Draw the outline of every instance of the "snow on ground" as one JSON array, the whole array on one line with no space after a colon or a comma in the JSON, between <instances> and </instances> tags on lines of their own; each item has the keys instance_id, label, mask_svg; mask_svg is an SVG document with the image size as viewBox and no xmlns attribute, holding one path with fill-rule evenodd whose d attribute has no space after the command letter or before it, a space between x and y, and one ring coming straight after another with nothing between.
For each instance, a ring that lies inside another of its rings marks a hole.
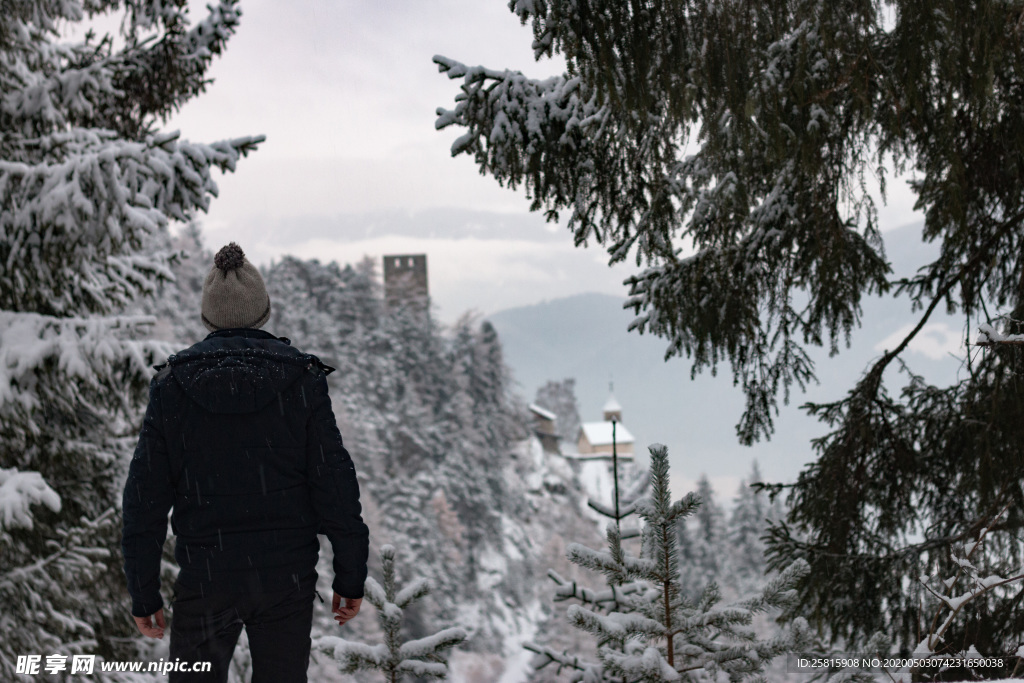
<instances>
[{"instance_id":1,"label":"snow on ground","mask_svg":"<svg viewBox=\"0 0 1024 683\"><path fill-rule=\"evenodd\" d=\"M590 460L588 461L579 461L579 479L584 488L587 496L601 503L607 504L612 502L614 498L614 480L612 475L610 463L602 460ZM624 482L623 472L620 470L620 488Z\"/></svg>"},{"instance_id":2,"label":"snow on ground","mask_svg":"<svg viewBox=\"0 0 1024 683\"><path fill-rule=\"evenodd\" d=\"M485 594L501 583L507 573L507 559L490 546L486 546L480 553L478 557L478 568L477 583L479 591Z\"/></svg>"},{"instance_id":3,"label":"snow on ground","mask_svg":"<svg viewBox=\"0 0 1024 683\"><path fill-rule=\"evenodd\" d=\"M529 664L533 654L524 648L524 644L533 640L538 632L538 624L542 618L542 608L539 601L535 600L524 608L515 608L497 600L490 609L498 608L499 613L488 615L498 629L503 629L501 641L503 645L502 651L490 654L454 651L449 661L450 669L449 680L455 683L524 683L529 680L531 671Z\"/></svg>"},{"instance_id":4,"label":"snow on ground","mask_svg":"<svg viewBox=\"0 0 1024 683\"><path fill-rule=\"evenodd\" d=\"M524 628L508 640L505 651L505 670L497 683L520 683L528 680L532 671L530 662L534 654L522 646L531 641L536 637L538 630L537 626L543 617L543 611L539 601L532 601L525 610Z\"/></svg>"}]
</instances>

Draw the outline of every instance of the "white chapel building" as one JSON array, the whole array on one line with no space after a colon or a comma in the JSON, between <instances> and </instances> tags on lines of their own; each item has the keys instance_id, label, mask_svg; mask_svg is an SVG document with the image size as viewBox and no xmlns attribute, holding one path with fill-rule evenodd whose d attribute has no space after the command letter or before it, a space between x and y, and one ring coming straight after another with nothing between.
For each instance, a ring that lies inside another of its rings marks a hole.
<instances>
[{"instance_id":1,"label":"white chapel building","mask_svg":"<svg viewBox=\"0 0 1024 683\"><path fill-rule=\"evenodd\" d=\"M614 449L616 455L628 461L632 461L634 453L634 438L627 428L622 424L622 408L613 395L610 395L603 408L603 417L601 421L582 423L577 442L577 449L580 456L593 455L612 455Z\"/></svg>"}]
</instances>

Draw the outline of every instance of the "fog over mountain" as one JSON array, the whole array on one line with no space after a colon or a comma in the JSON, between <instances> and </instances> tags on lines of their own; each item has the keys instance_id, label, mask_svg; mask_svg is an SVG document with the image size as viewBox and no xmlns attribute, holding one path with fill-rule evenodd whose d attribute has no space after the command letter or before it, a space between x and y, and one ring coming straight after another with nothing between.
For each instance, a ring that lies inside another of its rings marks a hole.
<instances>
[{"instance_id":1,"label":"fog over mountain","mask_svg":"<svg viewBox=\"0 0 1024 683\"><path fill-rule=\"evenodd\" d=\"M738 443L734 429L743 408L743 391L733 385L730 366L720 365L716 377L707 371L691 379L688 358L664 359L665 340L626 331L635 314L622 308L625 298L595 293L561 298L498 312L488 317L500 334L505 354L523 397L531 401L537 388L549 379L575 378L582 420L600 420L600 410L609 393L609 383L614 381L614 393L623 407L623 422L638 440L638 452L646 453L647 445L661 441L670 447L674 480L689 490L702 472L723 484L715 489L731 492L736 487L723 485L745 474L756 457L768 481L790 481L814 455L810 440L825 433L825 427L798 408L807 401L827 402L841 398L872 359L896 345L918 320L907 298L871 297L863 302L862 328L853 331L850 348L842 344L838 355L829 359L828 349L813 350L819 383L809 387L806 395L795 388L788 405L781 405L772 441L745 448ZM955 378L965 352L962 317L947 315L940 308L904 354L913 371L936 383L947 384ZM906 276L937 252L934 246L920 242L920 222L884 233L885 247L894 268L893 278ZM890 388L897 394L902 378L886 375Z\"/></svg>"},{"instance_id":2,"label":"fog over mountain","mask_svg":"<svg viewBox=\"0 0 1024 683\"><path fill-rule=\"evenodd\" d=\"M299 213L285 217L262 216L249 221L243 243L252 262L267 265L287 255L324 262L354 263L367 255L379 263L382 255L426 253L433 310L436 319L451 324L469 310L486 314L551 298L554 292L562 296L588 292L624 294L623 280L636 270L634 262L609 268L605 251L595 246L589 249L576 248L565 227L546 222L540 214L525 212L506 213L459 208L438 208L413 212L398 210L322 215ZM204 224L204 234L210 245L225 244L223 232Z\"/></svg>"}]
</instances>

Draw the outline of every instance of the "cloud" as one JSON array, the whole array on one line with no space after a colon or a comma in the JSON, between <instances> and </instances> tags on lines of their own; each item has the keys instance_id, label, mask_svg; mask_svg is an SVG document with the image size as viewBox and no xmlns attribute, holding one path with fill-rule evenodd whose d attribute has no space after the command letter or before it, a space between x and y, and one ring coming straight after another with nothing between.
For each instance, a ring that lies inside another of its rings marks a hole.
<instances>
[{"instance_id":1,"label":"cloud","mask_svg":"<svg viewBox=\"0 0 1024 683\"><path fill-rule=\"evenodd\" d=\"M597 292L623 296L628 292L622 281L635 270L635 264L627 263L609 267L607 254L601 246L575 247L570 232L562 226L546 223L540 214L526 212L508 213L444 208L412 212L401 210L279 216L272 213L251 215L244 219L221 219L212 213L202 224L205 243L212 250L233 240L241 244L254 263L266 264L285 255L318 259L323 262L355 263L368 255L378 262L386 254L423 253L427 255L430 293L441 320L451 322L470 309L486 315L505 309L587 292Z\"/></svg>"},{"instance_id":2,"label":"cloud","mask_svg":"<svg viewBox=\"0 0 1024 683\"><path fill-rule=\"evenodd\" d=\"M733 502L739 488L741 477L731 475L709 476L716 504L729 511L733 506ZM678 500L688 493L697 491L697 479L677 475L670 472L670 490L672 502Z\"/></svg>"},{"instance_id":3,"label":"cloud","mask_svg":"<svg viewBox=\"0 0 1024 683\"><path fill-rule=\"evenodd\" d=\"M468 158L451 159L445 141L440 139L416 149L372 159L348 158L323 158L283 159L265 154L271 143L269 137L267 143L247 158L240 161L235 172L216 175L220 195L213 200L209 216L213 220L243 223L254 219L283 218L315 214L332 216L336 214L399 211L416 212L450 206L495 212L528 214L529 203L522 192L500 187L491 177L482 177ZM244 131L258 133L259 129Z\"/></svg>"},{"instance_id":4,"label":"cloud","mask_svg":"<svg viewBox=\"0 0 1024 683\"><path fill-rule=\"evenodd\" d=\"M353 264L367 254L379 263L383 255L425 253L428 259L429 289L441 320L450 322L469 310L486 314L552 297L594 291L618 294L625 293L621 282L625 275L602 264L595 263L584 251L573 247L571 240L556 244L514 239L448 238L431 238L389 234L346 242L320 237L292 243L286 252L299 257ZM257 258L280 252L279 248L261 242L253 245L252 250Z\"/></svg>"},{"instance_id":5,"label":"cloud","mask_svg":"<svg viewBox=\"0 0 1024 683\"><path fill-rule=\"evenodd\" d=\"M946 358L951 354L955 355L962 354L964 350L963 335L961 330L953 328L949 324L940 322L926 324L910 343L908 348L911 352L920 354L932 360L938 360ZM915 324L907 324L874 345L874 351L883 352L896 348L902 341L914 328Z\"/></svg>"}]
</instances>

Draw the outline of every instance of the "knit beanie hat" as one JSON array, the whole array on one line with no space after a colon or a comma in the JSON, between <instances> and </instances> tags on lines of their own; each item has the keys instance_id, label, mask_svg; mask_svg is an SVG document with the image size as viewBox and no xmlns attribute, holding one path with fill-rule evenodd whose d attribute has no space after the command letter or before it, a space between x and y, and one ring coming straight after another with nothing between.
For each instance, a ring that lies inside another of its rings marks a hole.
<instances>
[{"instance_id":1,"label":"knit beanie hat","mask_svg":"<svg viewBox=\"0 0 1024 683\"><path fill-rule=\"evenodd\" d=\"M203 323L211 331L227 328L258 328L265 324L269 318L271 309L269 296L259 271L246 259L243 251L234 241L220 249L214 258L214 266L207 276L203 287L201 310Z\"/></svg>"}]
</instances>

